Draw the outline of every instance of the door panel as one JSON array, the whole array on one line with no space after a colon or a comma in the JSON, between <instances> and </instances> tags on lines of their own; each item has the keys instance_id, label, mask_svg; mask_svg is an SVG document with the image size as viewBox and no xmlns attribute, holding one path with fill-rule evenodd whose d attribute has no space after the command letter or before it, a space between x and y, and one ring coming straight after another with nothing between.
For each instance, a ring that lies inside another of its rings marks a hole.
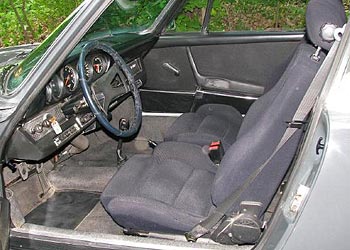
<instances>
[{"instance_id":1,"label":"door panel","mask_svg":"<svg viewBox=\"0 0 350 250\"><path fill-rule=\"evenodd\" d=\"M163 91L159 91L153 90L149 91L144 89L145 90L141 90L141 96L143 108L143 112L150 112L173 113L182 113L189 112L192 108L195 92L185 92Z\"/></svg>"},{"instance_id":2,"label":"door panel","mask_svg":"<svg viewBox=\"0 0 350 250\"><path fill-rule=\"evenodd\" d=\"M158 90L175 91L190 91L194 92L196 88L196 82L189 62L187 58L187 53L185 47L171 47L167 48L155 48L146 56L144 60L147 77L147 84L143 87L146 89ZM165 65L169 65L174 68L174 71ZM178 73L174 72L178 69Z\"/></svg>"},{"instance_id":3,"label":"door panel","mask_svg":"<svg viewBox=\"0 0 350 250\"><path fill-rule=\"evenodd\" d=\"M199 69L197 63L201 60L195 60L192 52L190 47L187 47L187 54L193 71L196 78L197 86L198 84L199 89L226 92L233 94L256 96L261 96L264 92L264 87L256 84L252 84L234 80L229 79L229 78L224 76L220 76L220 72L219 71L212 73L204 73ZM220 69L221 72L226 72L227 65L223 65L223 69ZM219 55L214 55L214 56L220 62ZM207 64L212 64L211 61ZM205 56L205 60L209 60L206 58ZM209 67L213 65L209 65ZM199 56L202 57L202 55Z\"/></svg>"},{"instance_id":4,"label":"door panel","mask_svg":"<svg viewBox=\"0 0 350 250\"><path fill-rule=\"evenodd\" d=\"M296 43L292 42L276 42L272 43L261 43L239 44L214 45L208 46L195 46L190 49L198 70L198 73L210 79L224 80L229 81L245 84L246 94L256 95L260 95L264 93L264 88L269 89L273 84L277 82L286 67L292 52L296 47ZM241 92L234 88L235 84L232 84L232 87L225 88L225 83L221 87L223 91ZM203 88L211 88L211 86L202 85ZM236 85L239 89L239 84ZM220 89L221 86L216 87Z\"/></svg>"},{"instance_id":5,"label":"door panel","mask_svg":"<svg viewBox=\"0 0 350 250\"><path fill-rule=\"evenodd\" d=\"M248 33L216 33L208 35L200 35L196 33L189 33L178 35L165 35L160 38L154 49L151 50L144 60L147 73L147 81L142 92L144 110L158 112L188 112L196 109L201 105L207 103L222 103L232 105L244 114L252 103L275 84L283 73L297 45L303 37L303 33L277 33L252 32Z\"/></svg>"}]
</instances>

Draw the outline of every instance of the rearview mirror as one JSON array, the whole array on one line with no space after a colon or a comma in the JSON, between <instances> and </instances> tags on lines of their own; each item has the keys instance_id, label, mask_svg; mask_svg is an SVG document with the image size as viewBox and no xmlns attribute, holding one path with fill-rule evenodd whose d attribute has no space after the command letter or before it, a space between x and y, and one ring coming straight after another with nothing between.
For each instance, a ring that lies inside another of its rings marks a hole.
<instances>
[{"instance_id":1,"label":"rearview mirror","mask_svg":"<svg viewBox=\"0 0 350 250\"><path fill-rule=\"evenodd\" d=\"M119 6L120 8L125 10L130 9L136 6L137 0L115 0L115 1Z\"/></svg>"},{"instance_id":2,"label":"rearview mirror","mask_svg":"<svg viewBox=\"0 0 350 250\"><path fill-rule=\"evenodd\" d=\"M169 24L167 28L167 31L176 31L176 27L177 28L175 20L172 20Z\"/></svg>"}]
</instances>

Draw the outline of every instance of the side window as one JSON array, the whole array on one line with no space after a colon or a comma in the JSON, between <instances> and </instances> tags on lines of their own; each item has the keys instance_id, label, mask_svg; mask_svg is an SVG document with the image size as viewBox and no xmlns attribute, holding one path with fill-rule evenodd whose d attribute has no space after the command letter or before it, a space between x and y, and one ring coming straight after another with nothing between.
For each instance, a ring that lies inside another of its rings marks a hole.
<instances>
[{"instance_id":1,"label":"side window","mask_svg":"<svg viewBox=\"0 0 350 250\"><path fill-rule=\"evenodd\" d=\"M305 25L305 13L307 2L306 0L215 0L211 14L211 20L209 26L209 31L213 32L226 31L245 31L262 30L266 31L299 30L304 29Z\"/></svg>"},{"instance_id":2,"label":"side window","mask_svg":"<svg viewBox=\"0 0 350 250\"><path fill-rule=\"evenodd\" d=\"M182 10L182 11L175 19L168 28L166 32L199 32L201 29L202 24L205 14L207 4L207 0L189 0L185 5Z\"/></svg>"},{"instance_id":3,"label":"side window","mask_svg":"<svg viewBox=\"0 0 350 250\"><path fill-rule=\"evenodd\" d=\"M209 32L249 31L279 31L302 30L305 28L305 15L307 0L214 0L210 21L208 28ZM208 0L188 0L182 11L172 23L167 30L169 32L200 32L204 17Z\"/></svg>"}]
</instances>

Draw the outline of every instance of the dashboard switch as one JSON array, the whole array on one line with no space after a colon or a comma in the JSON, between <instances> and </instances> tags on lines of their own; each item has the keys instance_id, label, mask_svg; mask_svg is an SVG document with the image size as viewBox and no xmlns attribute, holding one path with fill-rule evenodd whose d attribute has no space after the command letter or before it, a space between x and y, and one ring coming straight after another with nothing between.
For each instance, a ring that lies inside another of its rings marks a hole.
<instances>
[{"instance_id":1,"label":"dashboard switch","mask_svg":"<svg viewBox=\"0 0 350 250\"><path fill-rule=\"evenodd\" d=\"M42 126L48 128L52 125L51 124L49 120L47 119L43 121Z\"/></svg>"},{"instance_id":2,"label":"dashboard switch","mask_svg":"<svg viewBox=\"0 0 350 250\"><path fill-rule=\"evenodd\" d=\"M42 133L43 131L43 126L40 124L36 124L38 125L35 125L34 129L35 133Z\"/></svg>"}]
</instances>

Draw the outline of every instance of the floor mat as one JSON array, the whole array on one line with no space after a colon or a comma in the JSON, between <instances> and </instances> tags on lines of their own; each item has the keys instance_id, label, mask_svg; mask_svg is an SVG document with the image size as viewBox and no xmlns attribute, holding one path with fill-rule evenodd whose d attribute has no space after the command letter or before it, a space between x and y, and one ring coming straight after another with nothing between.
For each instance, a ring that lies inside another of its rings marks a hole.
<instances>
[{"instance_id":1,"label":"floor mat","mask_svg":"<svg viewBox=\"0 0 350 250\"><path fill-rule=\"evenodd\" d=\"M80 223L86 216L95 206L99 201L100 194L87 192L72 191L70 192L58 192L44 203L36 208L25 217L26 222L34 224L66 229L73 229L77 227Z\"/></svg>"},{"instance_id":2,"label":"floor mat","mask_svg":"<svg viewBox=\"0 0 350 250\"><path fill-rule=\"evenodd\" d=\"M77 231L101 233L110 234L117 235L115 234L122 235L123 233L123 229L116 224L110 216L105 210L100 202L94 207L94 208L84 219L77 227L76 229Z\"/></svg>"}]
</instances>

